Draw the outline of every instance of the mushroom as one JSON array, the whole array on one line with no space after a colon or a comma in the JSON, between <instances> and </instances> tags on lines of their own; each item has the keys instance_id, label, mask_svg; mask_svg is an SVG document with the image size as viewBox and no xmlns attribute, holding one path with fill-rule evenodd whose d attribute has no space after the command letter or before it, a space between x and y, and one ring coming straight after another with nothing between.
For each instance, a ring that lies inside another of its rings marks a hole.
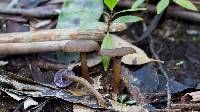
<instances>
[{"instance_id":1,"label":"mushroom","mask_svg":"<svg viewBox=\"0 0 200 112\"><path fill-rule=\"evenodd\" d=\"M107 49L101 49L98 53L99 55L104 56L108 56L112 58L113 62L113 80L112 85L114 93L119 94L120 83L121 79L121 61L122 57L128 54L131 54L136 52L135 49L134 49L131 47L121 47L123 48Z\"/></svg>"},{"instance_id":2,"label":"mushroom","mask_svg":"<svg viewBox=\"0 0 200 112\"><path fill-rule=\"evenodd\" d=\"M100 48L97 42L90 40L72 40L66 43L64 48L63 51L66 52L80 52L81 69L82 73L82 77L86 79L87 80L89 80L88 65L87 66L86 56L86 52L96 51L100 49Z\"/></svg>"}]
</instances>

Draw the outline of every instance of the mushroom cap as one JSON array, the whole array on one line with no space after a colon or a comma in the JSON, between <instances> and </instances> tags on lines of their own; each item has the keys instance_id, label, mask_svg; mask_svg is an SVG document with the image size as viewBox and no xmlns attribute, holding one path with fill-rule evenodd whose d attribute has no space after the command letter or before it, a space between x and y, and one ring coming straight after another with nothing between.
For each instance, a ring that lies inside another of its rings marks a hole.
<instances>
[{"instance_id":1,"label":"mushroom cap","mask_svg":"<svg viewBox=\"0 0 200 112\"><path fill-rule=\"evenodd\" d=\"M100 48L97 42L96 41L88 40L72 40L68 42L65 44L65 46L63 50L65 52L89 52L99 50Z\"/></svg>"},{"instance_id":2,"label":"mushroom cap","mask_svg":"<svg viewBox=\"0 0 200 112\"><path fill-rule=\"evenodd\" d=\"M121 56L123 56L137 52L136 51L134 48L130 47L122 47L122 48L108 49L103 49L99 50L98 54L102 56L116 57Z\"/></svg>"}]
</instances>

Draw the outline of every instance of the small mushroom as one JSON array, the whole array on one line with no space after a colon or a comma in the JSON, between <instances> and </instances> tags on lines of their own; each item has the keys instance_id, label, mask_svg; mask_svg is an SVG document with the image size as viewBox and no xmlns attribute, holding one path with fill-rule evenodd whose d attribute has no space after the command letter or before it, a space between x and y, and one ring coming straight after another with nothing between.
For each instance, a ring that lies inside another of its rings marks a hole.
<instances>
[{"instance_id":1,"label":"small mushroom","mask_svg":"<svg viewBox=\"0 0 200 112\"><path fill-rule=\"evenodd\" d=\"M99 55L104 56L108 56L112 58L113 62L113 75L114 73L112 85L114 93L119 94L120 83L121 79L121 61L122 57L128 54L131 54L136 52L135 49L134 49L130 47L121 47L123 48L109 49L101 49L98 53Z\"/></svg>"},{"instance_id":2,"label":"small mushroom","mask_svg":"<svg viewBox=\"0 0 200 112\"><path fill-rule=\"evenodd\" d=\"M100 48L97 42L90 40L72 40L66 43L64 48L63 51L66 52L80 52L81 69L82 71L82 77L86 79L87 80L89 80L89 76L87 63L86 56L86 52L96 51L100 49Z\"/></svg>"}]
</instances>

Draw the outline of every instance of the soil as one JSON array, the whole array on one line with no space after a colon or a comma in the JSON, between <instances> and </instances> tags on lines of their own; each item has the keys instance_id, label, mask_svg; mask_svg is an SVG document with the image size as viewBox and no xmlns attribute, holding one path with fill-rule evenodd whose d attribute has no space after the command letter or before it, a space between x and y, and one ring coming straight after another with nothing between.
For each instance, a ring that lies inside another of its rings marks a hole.
<instances>
[{"instance_id":1,"label":"soil","mask_svg":"<svg viewBox=\"0 0 200 112\"><path fill-rule=\"evenodd\" d=\"M173 76L177 81L181 83L195 88L200 82L200 69L199 71L200 65L200 26L199 26L195 23L188 22L176 20L169 20L171 19L167 20L163 23L159 27L154 33L157 42L156 43L156 50L159 51L159 56L161 60L165 61L165 68L172 79ZM191 81L184 80L186 79L190 80Z\"/></svg>"}]
</instances>

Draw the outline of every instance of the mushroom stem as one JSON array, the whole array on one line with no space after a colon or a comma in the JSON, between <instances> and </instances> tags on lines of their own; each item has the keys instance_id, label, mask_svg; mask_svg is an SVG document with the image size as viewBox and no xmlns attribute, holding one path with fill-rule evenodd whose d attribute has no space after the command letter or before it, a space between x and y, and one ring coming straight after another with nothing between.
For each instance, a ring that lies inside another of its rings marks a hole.
<instances>
[{"instance_id":1,"label":"mushroom stem","mask_svg":"<svg viewBox=\"0 0 200 112\"><path fill-rule=\"evenodd\" d=\"M113 87L113 89L114 93L119 94L120 83L121 79L121 61L122 57L121 56L119 57L114 57L113 60L113 75L114 73L113 77L114 75L113 80L114 80L112 85Z\"/></svg>"},{"instance_id":2,"label":"mushroom stem","mask_svg":"<svg viewBox=\"0 0 200 112\"><path fill-rule=\"evenodd\" d=\"M81 63L82 77L85 78L87 80L89 80L89 76L87 63L86 58L86 53L84 52L80 52L80 59Z\"/></svg>"}]
</instances>

